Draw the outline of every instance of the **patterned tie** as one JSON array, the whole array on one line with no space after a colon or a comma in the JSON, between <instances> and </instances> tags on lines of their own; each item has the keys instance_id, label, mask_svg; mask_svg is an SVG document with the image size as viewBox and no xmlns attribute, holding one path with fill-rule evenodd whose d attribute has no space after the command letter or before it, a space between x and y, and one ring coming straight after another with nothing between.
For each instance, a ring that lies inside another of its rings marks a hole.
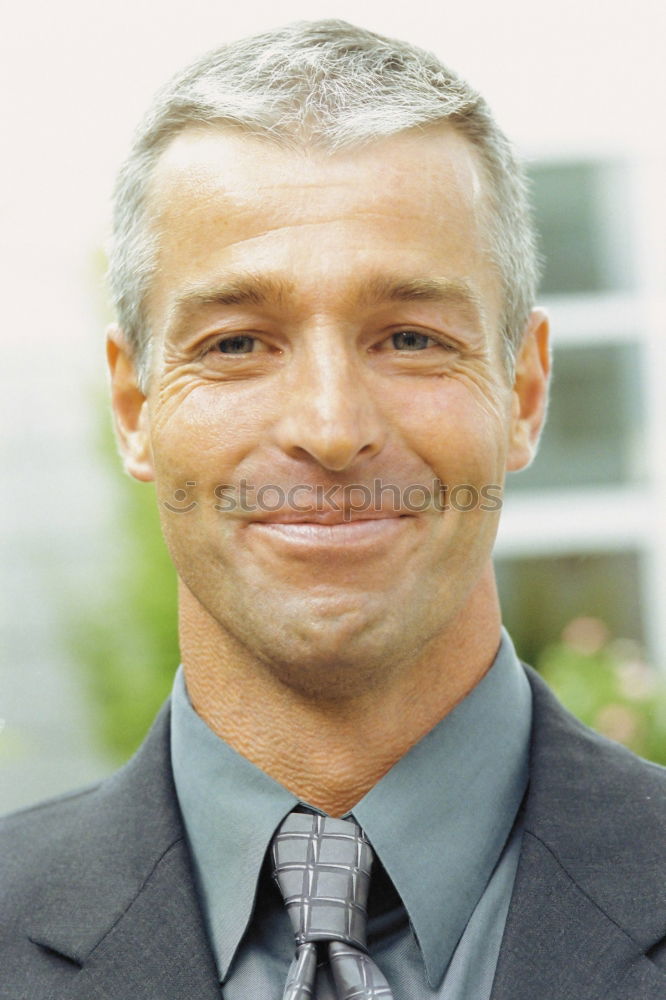
<instances>
[{"instance_id":1,"label":"patterned tie","mask_svg":"<svg viewBox=\"0 0 666 1000\"><path fill-rule=\"evenodd\" d=\"M361 829L354 822L305 813L291 813L284 821L274 838L272 848L275 878L284 899L295 933L297 950L288 975L282 1000L313 1000L317 958L317 942L326 942L331 971L339 1000L392 1000L392 993L384 977L366 951L366 907L373 856L372 849Z\"/></svg>"}]
</instances>

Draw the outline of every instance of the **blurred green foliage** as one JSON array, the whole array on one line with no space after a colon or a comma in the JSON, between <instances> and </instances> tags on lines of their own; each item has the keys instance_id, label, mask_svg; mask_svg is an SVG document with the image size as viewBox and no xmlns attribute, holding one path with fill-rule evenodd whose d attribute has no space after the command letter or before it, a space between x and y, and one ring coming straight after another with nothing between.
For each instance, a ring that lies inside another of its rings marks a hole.
<instances>
[{"instance_id":1,"label":"blurred green foliage","mask_svg":"<svg viewBox=\"0 0 666 1000\"><path fill-rule=\"evenodd\" d=\"M546 647L537 658L536 667L564 705L585 724L628 747L641 756L666 765L666 684L660 674L646 663L639 645L631 640L612 639L602 621L592 618L580 618L573 621L565 628L560 642Z\"/></svg>"},{"instance_id":2,"label":"blurred green foliage","mask_svg":"<svg viewBox=\"0 0 666 1000\"><path fill-rule=\"evenodd\" d=\"M116 542L113 562L93 593L81 595L68 626L67 639L84 680L94 715L94 727L102 747L114 761L125 761L142 741L160 705L168 695L179 660L177 623L176 575L161 533L153 485L138 483L122 473L106 405L104 409L104 423L99 436L99 447L103 463L110 468L110 503L113 513Z\"/></svg>"}]
</instances>

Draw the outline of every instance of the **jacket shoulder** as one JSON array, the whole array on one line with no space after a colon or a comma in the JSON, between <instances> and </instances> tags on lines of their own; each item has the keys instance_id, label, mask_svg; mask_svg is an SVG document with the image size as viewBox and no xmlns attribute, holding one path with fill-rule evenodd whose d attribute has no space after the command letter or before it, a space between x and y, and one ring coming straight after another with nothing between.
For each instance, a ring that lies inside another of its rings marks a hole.
<instances>
[{"instance_id":1,"label":"jacket shoulder","mask_svg":"<svg viewBox=\"0 0 666 1000\"><path fill-rule=\"evenodd\" d=\"M0 818L0 883L5 901L30 905L30 883L39 886L47 874L57 868L64 858L76 850L86 830L86 815L100 786L96 784L58 797L10 814Z\"/></svg>"},{"instance_id":2,"label":"jacket shoulder","mask_svg":"<svg viewBox=\"0 0 666 1000\"><path fill-rule=\"evenodd\" d=\"M547 778L548 791L551 795L557 785L560 796L560 804L576 800L577 796L592 796L593 803L601 795L605 804L609 806L608 796L615 788L620 795L628 795L634 801L652 802L655 810L666 817L666 767L640 757L627 748L587 727L563 707L542 679L531 668L526 667L532 689L534 710L531 764L539 777Z\"/></svg>"},{"instance_id":3,"label":"jacket shoulder","mask_svg":"<svg viewBox=\"0 0 666 1000\"><path fill-rule=\"evenodd\" d=\"M590 730L568 713L536 674L527 671L533 691L534 712L529 785L523 816L525 835L539 841L560 867L617 925L625 928L637 940L655 940L665 934L666 894L666 768L640 758L626 748Z\"/></svg>"},{"instance_id":4,"label":"jacket shoulder","mask_svg":"<svg viewBox=\"0 0 666 1000\"><path fill-rule=\"evenodd\" d=\"M168 710L158 716L146 740L137 753L125 766L100 783L3 817L0 823L0 927L16 926L40 913L72 920L82 898L87 898L93 909L98 896L100 909L104 908L103 893L116 899L119 911L136 892L162 854L184 835L170 768Z\"/></svg>"}]
</instances>

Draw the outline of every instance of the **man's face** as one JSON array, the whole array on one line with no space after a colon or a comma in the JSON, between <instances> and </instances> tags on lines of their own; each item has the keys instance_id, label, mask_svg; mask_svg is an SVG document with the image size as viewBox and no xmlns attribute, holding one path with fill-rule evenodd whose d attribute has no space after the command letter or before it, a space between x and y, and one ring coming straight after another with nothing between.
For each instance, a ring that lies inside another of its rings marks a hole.
<instances>
[{"instance_id":1,"label":"man's face","mask_svg":"<svg viewBox=\"0 0 666 1000\"><path fill-rule=\"evenodd\" d=\"M536 428L526 424L525 390L507 379L498 331L501 302L498 279L487 258L483 182L473 149L455 131L443 128L425 135L405 134L348 153L284 152L268 143L226 132L186 132L172 142L160 160L151 189L151 210L159 240L158 271L147 303L154 348L148 397L138 396L130 421L135 429L127 467L141 479L155 478L165 534L189 604L196 604L221 637L232 637L259 662L270 664L292 683L320 684L325 670L373 672L421 655L431 641L452 632L476 593L488 589L499 492L507 468L525 465ZM419 510L437 482L444 486L436 504Z\"/></svg>"}]
</instances>

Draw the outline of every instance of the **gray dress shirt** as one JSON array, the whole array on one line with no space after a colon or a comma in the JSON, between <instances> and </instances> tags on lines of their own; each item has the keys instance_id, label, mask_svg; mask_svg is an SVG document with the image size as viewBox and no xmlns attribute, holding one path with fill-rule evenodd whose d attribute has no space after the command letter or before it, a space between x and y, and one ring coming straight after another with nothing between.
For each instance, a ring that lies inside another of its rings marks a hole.
<instances>
[{"instance_id":1,"label":"gray dress shirt","mask_svg":"<svg viewBox=\"0 0 666 1000\"><path fill-rule=\"evenodd\" d=\"M518 860L521 830L515 819L527 786L529 737L531 725L531 691L506 632L492 667L476 688L417 744L357 803L351 814L367 833L376 855L368 911L368 949L390 983L396 1000L488 1000L491 989ZM176 788L191 850L199 894L225 1000L280 1000L294 949L293 933L279 893L273 884L266 856L275 829L300 800L215 735L190 706L181 669L176 676L172 698L171 754ZM315 1000L329 1000L332 991L325 967L318 974Z\"/></svg>"}]
</instances>

